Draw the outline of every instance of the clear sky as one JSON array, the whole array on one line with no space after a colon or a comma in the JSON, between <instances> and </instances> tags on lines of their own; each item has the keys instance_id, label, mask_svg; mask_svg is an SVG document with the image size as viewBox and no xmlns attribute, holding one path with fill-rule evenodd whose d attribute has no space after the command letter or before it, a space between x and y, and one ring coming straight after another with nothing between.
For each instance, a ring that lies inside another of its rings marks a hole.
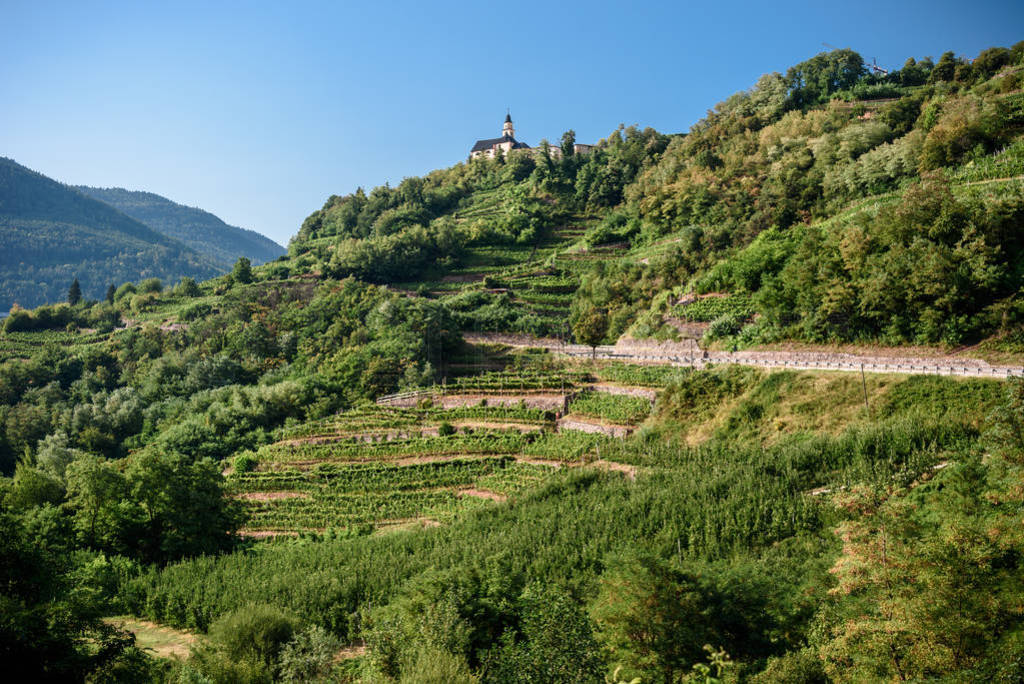
<instances>
[{"instance_id":1,"label":"clear sky","mask_svg":"<svg viewBox=\"0 0 1024 684\"><path fill-rule=\"evenodd\" d=\"M780 71L825 49L822 43L851 48L886 67L898 68L908 56L937 58L946 49L968 58L993 45L1009 46L1024 38L1024 4L1021 0L808 2L448 2L300 2L193 2L0 0L0 154L63 182L151 191L212 212L231 224L255 229L283 244L328 196L391 182L463 161L476 138L498 137L506 107L511 107L518 138L533 145L573 127L579 142L596 142L624 122L669 132L685 131L717 102L752 85L763 72Z\"/></svg>"}]
</instances>

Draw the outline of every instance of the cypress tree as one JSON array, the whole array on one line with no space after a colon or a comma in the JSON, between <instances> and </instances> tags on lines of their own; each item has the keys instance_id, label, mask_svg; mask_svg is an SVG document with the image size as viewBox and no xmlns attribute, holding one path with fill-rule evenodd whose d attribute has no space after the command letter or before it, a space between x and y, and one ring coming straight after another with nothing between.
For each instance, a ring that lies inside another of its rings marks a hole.
<instances>
[{"instance_id":1,"label":"cypress tree","mask_svg":"<svg viewBox=\"0 0 1024 684\"><path fill-rule=\"evenodd\" d=\"M107 287L105 298L108 303L113 304L114 300L114 296L116 291L115 284L111 284Z\"/></svg>"},{"instance_id":2,"label":"cypress tree","mask_svg":"<svg viewBox=\"0 0 1024 684\"><path fill-rule=\"evenodd\" d=\"M81 301L82 295L80 285L78 279L75 277L68 291L67 300L70 305L73 306L77 305Z\"/></svg>"}]
</instances>

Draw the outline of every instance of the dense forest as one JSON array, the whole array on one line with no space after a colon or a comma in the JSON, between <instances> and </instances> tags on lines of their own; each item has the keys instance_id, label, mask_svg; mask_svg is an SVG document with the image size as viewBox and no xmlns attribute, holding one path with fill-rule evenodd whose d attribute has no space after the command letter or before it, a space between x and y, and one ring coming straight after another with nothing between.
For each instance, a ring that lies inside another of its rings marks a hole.
<instances>
[{"instance_id":1,"label":"dense forest","mask_svg":"<svg viewBox=\"0 0 1024 684\"><path fill-rule=\"evenodd\" d=\"M573 155L574 132L536 152L475 159L391 186L331 197L305 220L283 258L256 266L244 257L220 277L151 274L109 286L67 278L48 305L12 311L0 335L0 644L12 675L46 681L631 682L1018 681L1024 677L1022 478L1024 465L1024 380L762 369L728 365L686 368L567 358L538 347L513 347L483 333L542 336L591 345L625 339L678 340L699 330L701 347L775 349L779 345L917 345L914 353L968 352L1024 365L1024 350L1024 42L964 60L949 53L878 74L850 49L822 53L723 101L684 135L621 126L587 154ZM1 205L56 226L56 211L40 191ZM178 657L165 657L150 634L180 641ZM143 240L146 227L124 216L124 232ZM80 194L76 211L102 211Z\"/></svg>"},{"instance_id":2,"label":"dense forest","mask_svg":"<svg viewBox=\"0 0 1024 684\"><path fill-rule=\"evenodd\" d=\"M203 279L227 272L238 258L243 256L258 264L280 257L285 251L264 236L228 225L207 212L178 205L157 195L119 190L65 186L9 160L0 158L0 312L6 313L12 306L33 307L62 300L72 280L77 279L86 298L100 300L109 286L150 278L174 281L184 276Z\"/></svg>"},{"instance_id":3,"label":"dense forest","mask_svg":"<svg viewBox=\"0 0 1024 684\"><path fill-rule=\"evenodd\" d=\"M227 271L239 257L247 257L254 266L271 261L284 254L285 250L268 238L254 231L229 225L212 214L197 208L183 206L154 193L128 190L117 188L99 188L84 186L75 186L76 190L105 203L161 233L179 241L198 252L212 258L223 271Z\"/></svg>"}]
</instances>

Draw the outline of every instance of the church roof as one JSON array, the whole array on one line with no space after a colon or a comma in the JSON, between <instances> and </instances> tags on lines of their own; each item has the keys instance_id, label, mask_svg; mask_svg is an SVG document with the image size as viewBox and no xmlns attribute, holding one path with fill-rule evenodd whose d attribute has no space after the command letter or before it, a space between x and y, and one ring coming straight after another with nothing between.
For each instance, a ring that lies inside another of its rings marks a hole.
<instances>
[{"instance_id":1,"label":"church roof","mask_svg":"<svg viewBox=\"0 0 1024 684\"><path fill-rule=\"evenodd\" d=\"M516 141L512 136L503 136L495 139L477 140L471 151L472 152L485 151L490 149L499 144L508 142L512 142L512 149L529 149L529 144Z\"/></svg>"},{"instance_id":2,"label":"church roof","mask_svg":"<svg viewBox=\"0 0 1024 684\"><path fill-rule=\"evenodd\" d=\"M505 121L506 123L510 123L512 122L511 117L509 112L506 116Z\"/></svg>"}]
</instances>

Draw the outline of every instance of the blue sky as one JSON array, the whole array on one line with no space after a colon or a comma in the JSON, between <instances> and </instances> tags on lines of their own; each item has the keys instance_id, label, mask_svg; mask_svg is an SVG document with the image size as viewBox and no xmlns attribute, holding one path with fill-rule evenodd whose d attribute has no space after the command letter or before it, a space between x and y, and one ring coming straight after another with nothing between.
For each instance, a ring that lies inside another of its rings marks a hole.
<instances>
[{"instance_id":1,"label":"blue sky","mask_svg":"<svg viewBox=\"0 0 1024 684\"><path fill-rule=\"evenodd\" d=\"M146 190L213 212L229 223L255 229L283 244L328 196L391 182L463 161L475 139L498 136L506 107L511 107L518 137L533 145L573 127L580 142L595 142L623 123L683 132L717 102L752 85L763 72L780 71L823 50L822 43L851 48L887 67L898 68L908 56L937 56L946 49L971 58L985 48L1024 40L1024 1L926 2L531 2L478 3L430 2L61 2L0 0L0 154L63 182Z\"/></svg>"}]
</instances>

